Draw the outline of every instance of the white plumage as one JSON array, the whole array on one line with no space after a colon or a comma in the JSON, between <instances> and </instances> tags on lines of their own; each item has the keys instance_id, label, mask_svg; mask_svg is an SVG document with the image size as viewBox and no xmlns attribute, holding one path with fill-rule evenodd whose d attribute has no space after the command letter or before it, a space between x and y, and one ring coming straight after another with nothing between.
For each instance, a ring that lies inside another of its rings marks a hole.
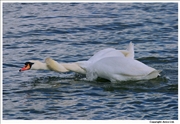
<instances>
[{"instance_id":1,"label":"white plumage","mask_svg":"<svg viewBox=\"0 0 180 124\"><path fill-rule=\"evenodd\" d=\"M120 81L135 80L151 79L156 78L159 74L160 71L158 71L154 68L150 67L139 61L134 59L134 45L130 42L129 46L128 46L127 50L117 50L113 48L108 48L100 51L95 54L87 61L82 61L70 63L59 63L51 58L47 58L45 62L47 63L42 63L38 61L31 61L32 65L30 69L24 69L25 67L21 70L19 71L22 71L32 69L41 69L50 70L58 72L65 72L72 71L83 74L86 74L86 78L91 81L96 79L99 77L110 80L112 82Z\"/></svg>"}]
</instances>

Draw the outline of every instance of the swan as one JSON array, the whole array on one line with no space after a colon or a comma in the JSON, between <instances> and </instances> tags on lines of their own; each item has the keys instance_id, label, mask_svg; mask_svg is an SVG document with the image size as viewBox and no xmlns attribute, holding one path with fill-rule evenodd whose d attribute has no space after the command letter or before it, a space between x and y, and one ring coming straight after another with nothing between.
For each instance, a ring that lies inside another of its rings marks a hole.
<instances>
[{"instance_id":1,"label":"swan","mask_svg":"<svg viewBox=\"0 0 180 124\"><path fill-rule=\"evenodd\" d=\"M101 50L92 56L89 60L85 61L81 61L69 63L59 63L56 61L50 58L46 58L44 63L41 62L36 60L31 60L28 62L26 62L24 67L19 70L19 71L32 70L49 70L57 72L67 72L72 71L78 73L85 74L88 81L96 80L98 77L110 80L112 82L122 81L135 80L146 80L155 78L159 76L160 76L160 71L157 70L139 61L134 59L134 43L130 42L126 50L117 50L113 48L108 48Z\"/></svg>"}]
</instances>

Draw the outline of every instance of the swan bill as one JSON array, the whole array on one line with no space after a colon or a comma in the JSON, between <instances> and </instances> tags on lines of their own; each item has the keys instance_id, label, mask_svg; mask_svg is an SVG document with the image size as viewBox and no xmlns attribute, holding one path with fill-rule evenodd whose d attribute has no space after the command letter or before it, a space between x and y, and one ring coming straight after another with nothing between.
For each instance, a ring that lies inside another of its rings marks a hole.
<instances>
[{"instance_id":1,"label":"swan bill","mask_svg":"<svg viewBox=\"0 0 180 124\"><path fill-rule=\"evenodd\" d=\"M24 67L19 70L19 72L24 71L31 69L31 66L35 63L27 62L26 62Z\"/></svg>"}]
</instances>

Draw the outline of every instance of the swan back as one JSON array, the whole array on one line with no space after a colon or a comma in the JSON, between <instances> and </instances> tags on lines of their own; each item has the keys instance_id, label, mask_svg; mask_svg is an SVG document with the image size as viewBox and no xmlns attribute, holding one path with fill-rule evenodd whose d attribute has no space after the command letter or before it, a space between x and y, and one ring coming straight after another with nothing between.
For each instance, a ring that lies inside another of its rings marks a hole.
<instances>
[{"instance_id":1,"label":"swan back","mask_svg":"<svg viewBox=\"0 0 180 124\"><path fill-rule=\"evenodd\" d=\"M99 60L103 58L109 57L113 57L117 56L121 57L124 56L120 51L113 48L108 48L104 49L98 52L91 57L88 61L93 63L98 61Z\"/></svg>"},{"instance_id":2,"label":"swan back","mask_svg":"<svg viewBox=\"0 0 180 124\"><path fill-rule=\"evenodd\" d=\"M131 58L125 57L106 57L108 58L104 58L91 65L87 69L87 73L86 75L89 80L95 79L98 77L104 78L110 80L111 82L118 81L135 80L149 79L154 78L158 76L158 72L155 69L148 66L143 63ZM152 75L148 77L149 73L150 74L154 72L156 72L156 74L152 74Z\"/></svg>"},{"instance_id":3,"label":"swan back","mask_svg":"<svg viewBox=\"0 0 180 124\"><path fill-rule=\"evenodd\" d=\"M115 67L117 69L116 67L118 66L115 66L120 64L118 63L106 63L106 60L111 61L109 62L114 62L111 60L107 60L109 59L112 57L120 58L124 58L128 57L129 58L134 59L134 44L131 42L130 42L127 48L127 50L117 50L113 48L107 48L100 51L93 55L88 61L84 61L78 62L78 65L85 70L86 70L86 76L88 80L92 80L96 79L99 75L99 73L103 72L107 73L108 69L106 70L104 69L109 67L107 67L103 68L101 64L105 64L105 65L110 67ZM95 65L99 66L97 67L102 67L102 68L101 70L100 68L98 72L95 66ZM104 78L104 76L100 76L103 78ZM107 77L109 76L108 74ZM111 69L113 68L109 68Z\"/></svg>"}]
</instances>

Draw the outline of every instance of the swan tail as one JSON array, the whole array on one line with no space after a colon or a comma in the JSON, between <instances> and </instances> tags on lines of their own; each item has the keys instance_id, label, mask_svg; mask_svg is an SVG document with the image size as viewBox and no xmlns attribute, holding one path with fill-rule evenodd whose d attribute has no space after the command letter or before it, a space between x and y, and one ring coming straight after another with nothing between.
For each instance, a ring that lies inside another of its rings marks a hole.
<instances>
[{"instance_id":1,"label":"swan tail","mask_svg":"<svg viewBox=\"0 0 180 124\"><path fill-rule=\"evenodd\" d=\"M148 74L146 78L148 79L152 79L157 77L160 76L160 72L162 71L159 70L156 70L152 71L152 72Z\"/></svg>"},{"instance_id":2,"label":"swan tail","mask_svg":"<svg viewBox=\"0 0 180 124\"><path fill-rule=\"evenodd\" d=\"M159 74L157 75L160 76L162 75L160 73L163 71L161 70L157 70Z\"/></svg>"}]
</instances>

